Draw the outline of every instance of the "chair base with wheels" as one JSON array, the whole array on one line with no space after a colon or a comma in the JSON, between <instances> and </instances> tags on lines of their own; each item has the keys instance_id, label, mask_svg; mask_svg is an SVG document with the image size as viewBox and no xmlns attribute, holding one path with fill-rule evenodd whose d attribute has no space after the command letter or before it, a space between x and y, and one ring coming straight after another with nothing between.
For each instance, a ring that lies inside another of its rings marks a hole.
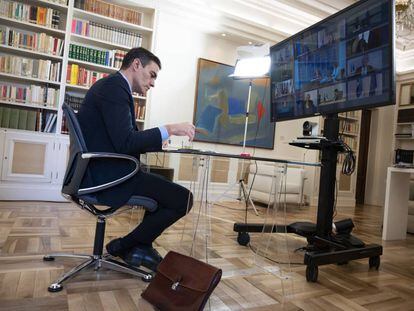
<instances>
[{"instance_id":1,"label":"chair base with wheels","mask_svg":"<svg viewBox=\"0 0 414 311\"><path fill-rule=\"evenodd\" d=\"M101 267L129 274L140 277L143 281L147 282L151 281L153 277L153 273L145 271L139 268L127 264L121 261L114 259L112 255L108 254L103 254L104 239L106 223L106 219L113 215L122 213L136 208L144 203L148 210L156 210L156 202L148 198L144 197L134 196L126 203L130 207L110 213L98 214L95 232L94 246L92 255L80 254L51 253L44 256L43 261L53 261L57 258L62 258L83 259L84 261L61 276L48 287L48 292L57 292L63 290L63 283L87 268L93 268L97 272ZM88 210L94 214L99 210L89 203L87 203L80 199L78 203L82 209ZM89 197L89 201L93 201L92 196L84 196Z\"/></svg>"}]
</instances>

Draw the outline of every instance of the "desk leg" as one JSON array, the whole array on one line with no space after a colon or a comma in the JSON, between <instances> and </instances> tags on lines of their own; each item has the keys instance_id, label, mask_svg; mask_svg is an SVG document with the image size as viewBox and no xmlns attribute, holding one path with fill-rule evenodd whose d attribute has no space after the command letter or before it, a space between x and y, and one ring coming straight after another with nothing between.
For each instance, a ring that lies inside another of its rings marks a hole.
<instances>
[{"instance_id":1,"label":"desk leg","mask_svg":"<svg viewBox=\"0 0 414 311\"><path fill-rule=\"evenodd\" d=\"M382 240L399 240L406 239L408 210L409 186L410 173L401 172L394 172L388 171L387 178L384 211L383 229Z\"/></svg>"},{"instance_id":2,"label":"desk leg","mask_svg":"<svg viewBox=\"0 0 414 311\"><path fill-rule=\"evenodd\" d=\"M209 174L210 174L210 156L193 156L193 165L192 176L189 190L193 193L193 206L190 212L187 205L187 215L184 221L181 240L181 246L186 249L189 247L189 251L188 255L201 260L208 262L208 248L211 235L210 210L211 206L208 200ZM189 242L188 237L184 240L184 235L192 236L190 245L186 244ZM196 179L194 173L198 174Z\"/></svg>"}]
</instances>

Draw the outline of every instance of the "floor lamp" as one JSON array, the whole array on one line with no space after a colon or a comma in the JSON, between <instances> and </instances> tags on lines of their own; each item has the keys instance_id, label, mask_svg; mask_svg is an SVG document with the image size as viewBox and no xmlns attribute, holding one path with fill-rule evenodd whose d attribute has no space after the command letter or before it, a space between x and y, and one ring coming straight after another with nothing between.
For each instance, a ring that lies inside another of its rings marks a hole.
<instances>
[{"instance_id":1,"label":"floor lamp","mask_svg":"<svg viewBox=\"0 0 414 311\"><path fill-rule=\"evenodd\" d=\"M249 80L247 104L246 103L245 121L242 152L241 155L247 158L251 155L246 152L246 146L249 112L251 100L252 83L254 79L267 77L270 67L270 56L264 55L260 57L251 57L239 59L236 63L234 73L229 76L236 80L247 79ZM238 182L240 187L240 198L242 193L246 203L246 209L248 204L250 203L256 215L258 215L257 209L252 201L244 183L243 177L244 167L244 162L242 162L241 177Z\"/></svg>"}]
</instances>

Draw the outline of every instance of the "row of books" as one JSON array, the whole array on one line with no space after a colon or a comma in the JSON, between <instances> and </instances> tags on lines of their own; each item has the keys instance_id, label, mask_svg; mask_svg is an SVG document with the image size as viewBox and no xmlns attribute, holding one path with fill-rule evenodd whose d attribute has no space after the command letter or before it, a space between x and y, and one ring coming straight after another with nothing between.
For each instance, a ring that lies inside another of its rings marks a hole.
<instances>
[{"instance_id":1,"label":"row of books","mask_svg":"<svg viewBox=\"0 0 414 311\"><path fill-rule=\"evenodd\" d=\"M47 133L51 133L55 132L56 128L57 118L57 113L47 112L44 111L43 113L42 111L40 115L41 119L40 123L41 121L40 127L41 131Z\"/></svg>"},{"instance_id":2,"label":"row of books","mask_svg":"<svg viewBox=\"0 0 414 311\"><path fill-rule=\"evenodd\" d=\"M59 89L58 89L36 85L26 85L10 84L6 84L0 83L0 100L4 101L8 101L12 103L18 103L36 105L44 106L49 107L57 107L59 102Z\"/></svg>"},{"instance_id":3,"label":"row of books","mask_svg":"<svg viewBox=\"0 0 414 311\"><path fill-rule=\"evenodd\" d=\"M72 33L84 36L106 41L113 43L127 46L132 47L140 47L142 44L142 35L135 33L119 28L109 26L102 24L84 20L74 18L72 21L71 30Z\"/></svg>"},{"instance_id":4,"label":"row of books","mask_svg":"<svg viewBox=\"0 0 414 311\"><path fill-rule=\"evenodd\" d=\"M76 85L89 87L91 86L98 80L109 75L108 73L104 73L85 69L86 68L80 67L76 64L68 64L67 69L67 73L66 78L68 83L72 85Z\"/></svg>"},{"instance_id":5,"label":"row of books","mask_svg":"<svg viewBox=\"0 0 414 311\"><path fill-rule=\"evenodd\" d=\"M64 102L74 109L76 112L79 111L79 110L84 99L84 97L73 95L70 93L66 93L65 96Z\"/></svg>"},{"instance_id":6,"label":"row of books","mask_svg":"<svg viewBox=\"0 0 414 311\"><path fill-rule=\"evenodd\" d=\"M54 55L62 56L63 54L64 40L59 38L54 37L46 34L47 33L37 33L14 29L13 30L9 27L1 26L0 29L0 44L2 44L18 48Z\"/></svg>"},{"instance_id":7,"label":"row of books","mask_svg":"<svg viewBox=\"0 0 414 311\"><path fill-rule=\"evenodd\" d=\"M121 50L105 50L74 44L70 44L69 49L69 58L78 60L85 61L97 64L111 67L120 68L122 63L123 58L126 54L126 52Z\"/></svg>"},{"instance_id":8,"label":"row of books","mask_svg":"<svg viewBox=\"0 0 414 311\"><path fill-rule=\"evenodd\" d=\"M34 131L39 131L38 122L37 123L38 117L39 112L35 110L22 109L11 107L4 106L0 106L0 126L3 128L7 128L27 130Z\"/></svg>"},{"instance_id":9,"label":"row of books","mask_svg":"<svg viewBox=\"0 0 414 311\"><path fill-rule=\"evenodd\" d=\"M141 25L143 17L143 13L139 12L138 11L107 2L99 0L75 0L74 6L77 8L102 15L134 24Z\"/></svg>"},{"instance_id":10,"label":"row of books","mask_svg":"<svg viewBox=\"0 0 414 311\"><path fill-rule=\"evenodd\" d=\"M0 15L10 18L26 22L32 23L51 28L59 29L60 23L60 11L50 8L43 7L34 5L26 4L19 2L7 0L0 0Z\"/></svg>"},{"instance_id":11,"label":"row of books","mask_svg":"<svg viewBox=\"0 0 414 311\"><path fill-rule=\"evenodd\" d=\"M359 129L359 126L357 122L349 122L345 120L340 120L339 123L339 129L340 133L342 132L346 132L353 133L357 134Z\"/></svg>"},{"instance_id":12,"label":"row of books","mask_svg":"<svg viewBox=\"0 0 414 311\"><path fill-rule=\"evenodd\" d=\"M36 78L44 80L55 81L60 81L61 62L53 62L50 60L45 60L24 58L12 55L2 54L0 57L0 72L12 74L22 76Z\"/></svg>"},{"instance_id":13,"label":"row of books","mask_svg":"<svg viewBox=\"0 0 414 311\"><path fill-rule=\"evenodd\" d=\"M137 120L144 120L145 118L145 114L146 106L139 105L137 102L134 107L135 112L135 116Z\"/></svg>"}]
</instances>

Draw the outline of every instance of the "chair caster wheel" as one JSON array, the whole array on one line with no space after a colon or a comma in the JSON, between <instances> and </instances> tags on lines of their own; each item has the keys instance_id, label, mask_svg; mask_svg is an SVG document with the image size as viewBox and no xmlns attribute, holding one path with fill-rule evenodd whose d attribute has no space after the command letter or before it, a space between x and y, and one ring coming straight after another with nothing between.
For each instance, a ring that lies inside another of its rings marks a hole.
<instances>
[{"instance_id":1,"label":"chair caster wheel","mask_svg":"<svg viewBox=\"0 0 414 311\"><path fill-rule=\"evenodd\" d=\"M240 245L244 246L248 245L249 241L250 243L250 238L249 233L245 232L238 232L237 241L239 244Z\"/></svg>"},{"instance_id":2,"label":"chair caster wheel","mask_svg":"<svg viewBox=\"0 0 414 311\"><path fill-rule=\"evenodd\" d=\"M380 256L373 256L375 257L370 257L369 260L369 268L375 268L377 270L379 269L380 263Z\"/></svg>"},{"instance_id":3,"label":"chair caster wheel","mask_svg":"<svg viewBox=\"0 0 414 311\"><path fill-rule=\"evenodd\" d=\"M63 286L62 285L57 283L55 283L51 284L48 288L48 291L51 292L58 292L62 290L63 288Z\"/></svg>"},{"instance_id":4,"label":"chair caster wheel","mask_svg":"<svg viewBox=\"0 0 414 311\"><path fill-rule=\"evenodd\" d=\"M55 259L55 257L49 256L44 256L43 259L43 261L54 261Z\"/></svg>"},{"instance_id":5,"label":"chair caster wheel","mask_svg":"<svg viewBox=\"0 0 414 311\"><path fill-rule=\"evenodd\" d=\"M318 267L316 266L307 266L306 271L306 280L309 282L317 282L318 274Z\"/></svg>"}]
</instances>

